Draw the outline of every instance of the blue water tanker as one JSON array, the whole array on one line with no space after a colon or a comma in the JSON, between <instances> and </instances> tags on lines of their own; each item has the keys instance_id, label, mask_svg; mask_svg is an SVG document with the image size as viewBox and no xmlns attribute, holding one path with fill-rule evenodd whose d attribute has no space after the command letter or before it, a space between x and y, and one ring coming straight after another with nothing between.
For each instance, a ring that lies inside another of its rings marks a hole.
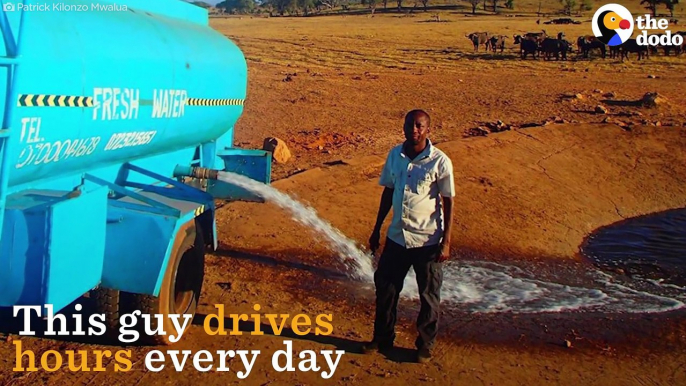
<instances>
[{"instance_id":1,"label":"blue water tanker","mask_svg":"<svg viewBox=\"0 0 686 386\"><path fill-rule=\"evenodd\" d=\"M247 65L241 50L227 38L208 26L208 11L180 0L4 1L0 20L3 42L0 48L0 104L3 108L0 150L0 307L51 304L56 312L88 293L98 310L106 314L109 327L115 326L121 313L137 309L145 313L194 314L203 281L205 249L217 249L214 200L261 200L245 191L214 179L217 170L232 171L269 184L272 154L264 151L233 148L233 129L243 110L247 86ZM156 336L156 343L167 343L165 336Z\"/></svg>"}]
</instances>

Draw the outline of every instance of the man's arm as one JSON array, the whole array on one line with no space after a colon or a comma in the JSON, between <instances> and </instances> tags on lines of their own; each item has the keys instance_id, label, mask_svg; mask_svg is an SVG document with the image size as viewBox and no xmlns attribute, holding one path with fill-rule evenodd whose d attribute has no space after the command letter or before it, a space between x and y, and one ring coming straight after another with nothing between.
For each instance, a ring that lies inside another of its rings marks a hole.
<instances>
[{"instance_id":1,"label":"man's arm","mask_svg":"<svg viewBox=\"0 0 686 386\"><path fill-rule=\"evenodd\" d=\"M438 258L438 262L444 262L450 258L450 245L453 220L453 209L454 198L456 195L454 183L453 167L450 159L446 157L440 166L439 171L440 175L438 180L439 190L442 200L444 216L444 231L443 238L441 242L440 254Z\"/></svg>"},{"instance_id":2,"label":"man's arm","mask_svg":"<svg viewBox=\"0 0 686 386\"><path fill-rule=\"evenodd\" d=\"M385 187L381 197L381 201L379 207L376 223L371 237L370 238L370 248L374 254L379 247L380 241L380 233L382 225L392 206L392 201L394 189Z\"/></svg>"},{"instance_id":3,"label":"man's arm","mask_svg":"<svg viewBox=\"0 0 686 386\"><path fill-rule=\"evenodd\" d=\"M378 212L375 227L369 240L370 248L374 255L380 244L380 231L384 221L392 206L393 195L395 183L392 170L393 152L392 150L388 155L379 179L379 184L384 187Z\"/></svg>"},{"instance_id":4,"label":"man's arm","mask_svg":"<svg viewBox=\"0 0 686 386\"><path fill-rule=\"evenodd\" d=\"M443 238L441 244L441 254L439 258L439 262L442 262L448 260L450 256L450 250L451 234L453 222L452 220L453 216L453 207L454 197L442 197L443 206L444 210L445 222L445 226Z\"/></svg>"}]
</instances>

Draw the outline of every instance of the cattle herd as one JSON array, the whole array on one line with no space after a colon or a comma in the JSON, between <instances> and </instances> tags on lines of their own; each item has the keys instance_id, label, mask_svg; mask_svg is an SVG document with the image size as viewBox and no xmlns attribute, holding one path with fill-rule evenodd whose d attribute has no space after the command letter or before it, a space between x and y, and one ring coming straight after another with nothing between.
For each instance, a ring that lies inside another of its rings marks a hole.
<instances>
[{"instance_id":1,"label":"cattle herd","mask_svg":"<svg viewBox=\"0 0 686 386\"><path fill-rule=\"evenodd\" d=\"M555 60L567 60L569 53L573 53L576 45L576 53L584 58L589 58L591 51L597 51L602 58L606 58L608 51L610 58L628 59L630 53L636 53L639 60L648 58L651 54L657 55L661 49L666 56L686 54L686 31L680 31L676 33L684 37L684 44L680 46L644 46L638 45L636 39L630 39L620 46L609 47L593 35L579 36L575 45L566 39L562 31L555 36L549 36L544 29L542 32L531 32L522 35L518 34L513 36L513 43L515 47L519 46L519 52L522 59L526 59L529 55L535 60L543 56L545 60L551 60L554 56ZM479 47L483 45L487 51L504 53L508 36L491 34L487 32L475 32L465 36L473 43L475 53L479 51Z\"/></svg>"}]
</instances>

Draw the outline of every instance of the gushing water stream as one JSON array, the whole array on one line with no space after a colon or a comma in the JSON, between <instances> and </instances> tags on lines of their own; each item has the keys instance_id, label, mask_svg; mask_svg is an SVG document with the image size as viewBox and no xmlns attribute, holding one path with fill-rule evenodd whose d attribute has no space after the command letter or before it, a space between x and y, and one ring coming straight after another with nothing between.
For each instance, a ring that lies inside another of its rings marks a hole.
<instances>
[{"instance_id":1,"label":"gushing water stream","mask_svg":"<svg viewBox=\"0 0 686 386\"><path fill-rule=\"evenodd\" d=\"M594 288L566 285L537 279L516 267L484 262L462 260L444 264L444 281L441 295L444 303L459 305L461 309L473 312L503 312L524 313L555 312L575 310L601 310L607 312L663 312L684 307L685 296L677 294L669 297L637 290L615 282L611 276L600 272L591 272ZM219 180L242 188L290 212L294 220L310 228L319 235L324 235L328 241L329 247L349 269L348 275L355 279L369 283L373 282L373 257L359 248L357 244L318 216L315 210L270 186L231 172L220 172ZM405 281L402 296L408 298L417 298L417 286L412 270Z\"/></svg>"}]
</instances>

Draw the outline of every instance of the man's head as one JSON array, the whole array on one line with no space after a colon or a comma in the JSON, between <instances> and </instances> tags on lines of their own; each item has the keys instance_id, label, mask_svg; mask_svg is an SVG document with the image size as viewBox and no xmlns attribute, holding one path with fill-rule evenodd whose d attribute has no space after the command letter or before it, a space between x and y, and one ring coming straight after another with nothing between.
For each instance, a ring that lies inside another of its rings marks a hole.
<instances>
[{"instance_id":1,"label":"man's head","mask_svg":"<svg viewBox=\"0 0 686 386\"><path fill-rule=\"evenodd\" d=\"M426 140L430 131L430 117L424 110L412 110L406 115L404 125L404 134L407 141L414 145L418 145L424 143Z\"/></svg>"}]
</instances>

